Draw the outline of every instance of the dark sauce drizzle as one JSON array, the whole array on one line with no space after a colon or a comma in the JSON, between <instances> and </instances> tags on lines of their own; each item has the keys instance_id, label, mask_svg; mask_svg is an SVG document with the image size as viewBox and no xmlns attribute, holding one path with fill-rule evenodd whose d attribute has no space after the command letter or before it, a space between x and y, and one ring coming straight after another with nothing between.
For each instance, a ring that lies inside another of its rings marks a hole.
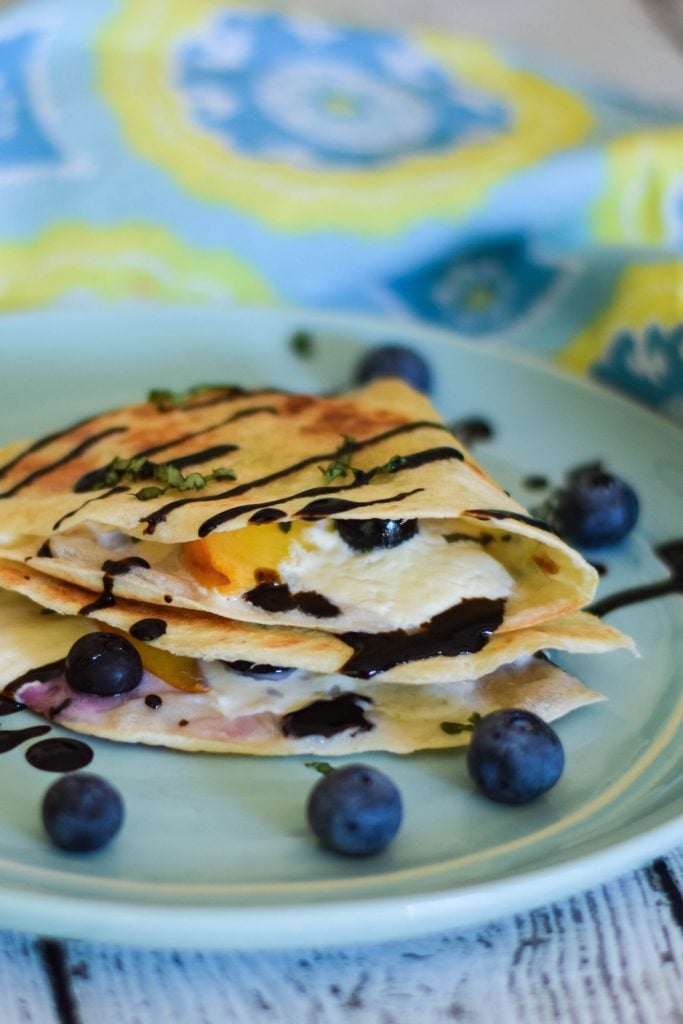
<instances>
[{"instance_id":1,"label":"dark sauce drizzle","mask_svg":"<svg viewBox=\"0 0 683 1024\"><path fill-rule=\"evenodd\" d=\"M65 667L65 658L60 660L32 669L25 673L8 684L4 688L5 695L10 697L20 689L25 684L29 682L47 682L57 678L64 673Z\"/></svg>"},{"instance_id":2,"label":"dark sauce drizzle","mask_svg":"<svg viewBox=\"0 0 683 1024\"><path fill-rule=\"evenodd\" d=\"M28 727L20 730L3 730L0 734L0 754L8 752L15 748L25 741L42 736L51 731L51 727L49 725Z\"/></svg>"},{"instance_id":3,"label":"dark sauce drizzle","mask_svg":"<svg viewBox=\"0 0 683 1024\"><path fill-rule=\"evenodd\" d=\"M161 463L161 465L172 465L178 469L182 469L190 465L199 465L225 454L238 450L238 446L233 444L223 444L178 458L171 463ZM107 486L107 480L110 470L109 464L87 472L74 484L73 489L74 493L82 493ZM153 478L155 474L155 464L150 461L145 461L137 471L137 478L141 480ZM146 452L133 457L145 457Z\"/></svg>"},{"instance_id":4,"label":"dark sauce drizzle","mask_svg":"<svg viewBox=\"0 0 683 1024\"><path fill-rule=\"evenodd\" d=\"M437 429L448 433L448 429L442 424L430 421L414 421L383 432L361 441L350 442L335 450L315 454L265 476L240 484L225 491L210 495L177 499L162 506L147 516L141 518L140 522L146 524L145 534L152 534L158 525L166 520L169 514L176 509L190 503L210 502L241 495L249 491L268 484L323 461L349 455L387 439L425 427ZM272 502L266 502L244 507L246 511L274 504L279 504L282 499ZM200 527L199 536L204 536L214 528L206 525L214 520L209 520ZM329 488L333 491L342 488ZM360 486L354 482L351 486Z\"/></svg>"},{"instance_id":5,"label":"dark sauce drizzle","mask_svg":"<svg viewBox=\"0 0 683 1024\"><path fill-rule=\"evenodd\" d=\"M683 594L683 539L665 542L655 548L655 553L664 563L670 571L671 575L668 579L657 583L630 588L610 595L594 603L588 610L597 616L602 616L620 608L644 601L666 596L670 594Z\"/></svg>"},{"instance_id":6,"label":"dark sauce drizzle","mask_svg":"<svg viewBox=\"0 0 683 1024\"><path fill-rule=\"evenodd\" d=\"M475 653L483 648L503 620L506 601L502 599L473 598L464 600L453 607L436 615L419 630L410 634L402 630L373 634L358 632L347 632L338 637L355 651L339 671L343 674L366 680L398 665L437 656L453 656Z\"/></svg>"},{"instance_id":7,"label":"dark sauce drizzle","mask_svg":"<svg viewBox=\"0 0 683 1024\"><path fill-rule=\"evenodd\" d=\"M24 705L0 694L0 717L2 717L17 713L24 709Z\"/></svg>"},{"instance_id":8,"label":"dark sauce drizzle","mask_svg":"<svg viewBox=\"0 0 683 1024\"><path fill-rule=\"evenodd\" d=\"M309 705L283 716L281 720L281 730L285 737L299 738L311 735L316 735L328 738L353 728L354 733L370 731L375 726L365 716L365 709L360 702L373 703L369 697L353 693L345 693L335 698L318 700Z\"/></svg>"},{"instance_id":9,"label":"dark sauce drizzle","mask_svg":"<svg viewBox=\"0 0 683 1024\"><path fill-rule=\"evenodd\" d=\"M539 474L530 474L524 478L522 482L524 487L529 490L542 490L547 488L550 486L550 482L547 477Z\"/></svg>"},{"instance_id":10,"label":"dark sauce drizzle","mask_svg":"<svg viewBox=\"0 0 683 1024\"><path fill-rule=\"evenodd\" d=\"M68 697L63 699L59 704L49 709L49 716L51 720L55 718L70 706L72 702L72 698Z\"/></svg>"},{"instance_id":11,"label":"dark sauce drizzle","mask_svg":"<svg viewBox=\"0 0 683 1024\"><path fill-rule=\"evenodd\" d=\"M122 485L117 485L104 493L91 498L84 502L76 508L68 512L52 525L53 532L58 530L64 522L75 515L92 502L106 499L112 495L119 493L123 493L128 491L129 487Z\"/></svg>"},{"instance_id":12,"label":"dark sauce drizzle","mask_svg":"<svg viewBox=\"0 0 683 1024\"><path fill-rule=\"evenodd\" d=\"M478 416L471 416L457 421L451 424L450 428L454 435L467 446L470 447L476 443L490 440L494 437L494 429L490 421Z\"/></svg>"},{"instance_id":13,"label":"dark sauce drizzle","mask_svg":"<svg viewBox=\"0 0 683 1024\"><path fill-rule=\"evenodd\" d=\"M114 577L105 573L103 577L103 589L101 594L92 602L83 607L79 611L78 615L88 615L92 613L116 605L116 600L113 593L114 581Z\"/></svg>"},{"instance_id":14,"label":"dark sauce drizzle","mask_svg":"<svg viewBox=\"0 0 683 1024\"><path fill-rule=\"evenodd\" d=\"M380 499L359 502L346 499L332 498L323 498L314 500L293 513L298 516L305 519L314 519L332 517L353 509L397 502L422 491L424 488L416 488L407 492L403 492Z\"/></svg>"},{"instance_id":15,"label":"dark sauce drizzle","mask_svg":"<svg viewBox=\"0 0 683 1024\"><path fill-rule=\"evenodd\" d=\"M65 437L74 432L81 427L93 422L100 418L101 414L83 419L72 425L62 430L48 434L32 442L29 446L6 463L0 467L0 478L4 477L7 473L22 461L26 457L46 447L52 443Z\"/></svg>"},{"instance_id":16,"label":"dark sauce drizzle","mask_svg":"<svg viewBox=\"0 0 683 1024\"><path fill-rule=\"evenodd\" d=\"M162 704L162 699L159 695L155 694L149 694L145 697L144 702L146 706L153 710L157 710Z\"/></svg>"},{"instance_id":17,"label":"dark sauce drizzle","mask_svg":"<svg viewBox=\"0 0 683 1024\"><path fill-rule=\"evenodd\" d=\"M57 460L32 472L5 491L0 493L0 499L11 497L40 478L78 458L90 448L105 438L114 434L125 432L129 429L124 426L117 426L108 428L80 442L76 447Z\"/></svg>"},{"instance_id":18,"label":"dark sauce drizzle","mask_svg":"<svg viewBox=\"0 0 683 1024\"><path fill-rule=\"evenodd\" d=\"M144 558L137 556L129 556L116 560L105 560L101 567L102 571L110 576L123 575L129 573L133 567L137 567L149 569L151 565Z\"/></svg>"},{"instance_id":19,"label":"dark sauce drizzle","mask_svg":"<svg viewBox=\"0 0 683 1024\"><path fill-rule=\"evenodd\" d=\"M257 511L250 517L249 522L255 525L262 525L271 523L283 518L286 514L283 510L276 508L266 507Z\"/></svg>"},{"instance_id":20,"label":"dark sauce drizzle","mask_svg":"<svg viewBox=\"0 0 683 1024\"><path fill-rule=\"evenodd\" d=\"M92 761L94 754L92 748L82 741L68 738L52 738L42 740L28 748L25 755L27 761L34 767L42 771L64 773L74 771L87 766Z\"/></svg>"},{"instance_id":21,"label":"dark sauce drizzle","mask_svg":"<svg viewBox=\"0 0 683 1024\"><path fill-rule=\"evenodd\" d=\"M53 556L50 546L49 540L45 540L38 550L35 557L48 558L54 557Z\"/></svg>"},{"instance_id":22,"label":"dark sauce drizzle","mask_svg":"<svg viewBox=\"0 0 683 1024\"><path fill-rule=\"evenodd\" d=\"M298 610L305 614L318 618L326 618L335 617L340 614L340 609L330 601L322 595L314 591L291 592L287 584L269 581L261 583L251 590L244 594L244 599L255 606L270 612L281 612Z\"/></svg>"},{"instance_id":23,"label":"dark sauce drizzle","mask_svg":"<svg viewBox=\"0 0 683 1024\"><path fill-rule=\"evenodd\" d=\"M146 618L136 622L131 626L129 631L131 636L140 641L152 641L157 639L165 633L167 629L167 624L163 619L157 618Z\"/></svg>"},{"instance_id":24,"label":"dark sauce drizzle","mask_svg":"<svg viewBox=\"0 0 683 1024\"><path fill-rule=\"evenodd\" d=\"M274 406L257 406L241 410L225 419L196 431L183 434L168 441L135 452L130 458L140 458L155 455L243 418L261 413L269 413L277 415L278 411ZM226 444L175 459L170 460L174 466L181 468L194 462L198 463L237 450L238 446ZM106 486L105 481L109 468L108 464L85 473L72 488L77 494L95 489L99 486Z\"/></svg>"}]
</instances>

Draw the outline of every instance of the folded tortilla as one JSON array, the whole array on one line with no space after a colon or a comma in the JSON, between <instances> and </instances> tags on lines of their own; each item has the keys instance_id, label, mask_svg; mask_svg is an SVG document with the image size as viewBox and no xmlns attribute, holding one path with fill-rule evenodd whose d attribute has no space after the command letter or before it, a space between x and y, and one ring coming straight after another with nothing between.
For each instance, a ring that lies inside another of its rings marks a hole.
<instances>
[{"instance_id":1,"label":"folded tortilla","mask_svg":"<svg viewBox=\"0 0 683 1024\"><path fill-rule=\"evenodd\" d=\"M63 661L75 640L98 626L82 617L44 614L44 608L15 593L0 590L0 612L3 618L3 657L0 663L0 691L56 724L78 732L117 741L157 745L189 751L269 755L314 754L326 757L375 750L403 753L424 749L456 746L467 742L473 717L506 706L524 707L550 720L602 698L545 658L526 654L480 678L418 686L372 681L360 687L343 675L298 671L253 678L222 662L165 653L134 639L145 666L142 680L135 690L109 698L75 692L65 679Z\"/></svg>"},{"instance_id":2,"label":"folded tortilla","mask_svg":"<svg viewBox=\"0 0 683 1024\"><path fill-rule=\"evenodd\" d=\"M591 600L598 580L594 568L496 485L442 422L428 400L398 380L380 380L340 398L210 388L108 412L66 430L0 451L0 557L18 562L26 560L41 572L109 596L202 612L242 622L313 628L336 635L414 630L460 604L481 613L487 635L520 630L576 611ZM415 522L414 533L397 546L360 552L346 542L337 522L371 520Z\"/></svg>"},{"instance_id":3,"label":"folded tortilla","mask_svg":"<svg viewBox=\"0 0 683 1024\"><path fill-rule=\"evenodd\" d=\"M389 668L367 672L357 648L336 635L321 630L252 624L168 605L164 607L118 598L111 604L93 606L93 594L82 588L36 571L32 566L0 560L0 586L80 624L86 632L92 619L131 635L146 638L147 647L187 657L208 660L245 661L297 668L319 674L338 674L354 679L370 679L401 684L425 684L463 681L480 678L505 665L541 650L561 650L573 653L599 653L618 648L635 649L631 638L589 613L578 612L516 631L492 634L488 642L474 652L401 660L401 636L389 635ZM377 638L369 637L371 649Z\"/></svg>"}]
</instances>

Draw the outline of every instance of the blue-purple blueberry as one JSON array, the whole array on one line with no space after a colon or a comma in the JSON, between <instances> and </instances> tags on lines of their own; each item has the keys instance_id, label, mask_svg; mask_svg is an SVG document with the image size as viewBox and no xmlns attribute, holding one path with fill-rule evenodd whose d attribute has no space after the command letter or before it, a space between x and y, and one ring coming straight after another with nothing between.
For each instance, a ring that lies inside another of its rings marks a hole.
<instances>
[{"instance_id":1,"label":"blue-purple blueberry","mask_svg":"<svg viewBox=\"0 0 683 1024\"><path fill-rule=\"evenodd\" d=\"M333 852L350 856L366 856L379 853L392 841L399 829L402 818L402 801L399 789L388 776L378 770L364 764L352 764L332 771L321 778L313 789L308 800L307 813L309 824L322 845Z\"/></svg>"},{"instance_id":2,"label":"blue-purple blueberry","mask_svg":"<svg viewBox=\"0 0 683 1024\"><path fill-rule=\"evenodd\" d=\"M574 470L568 474L566 485L555 495L553 513L553 524L564 538L580 547L589 548L613 544L623 539L635 526L639 513L639 502L636 492L628 482L604 469L601 463L593 463Z\"/></svg>"},{"instance_id":3,"label":"blue-purple blueberry","mask_svg":"<svg viewBox=\"0 0 683 1024\"><path fill-rule=\"evenodd\" d=\"M564 766L564 750L557 733L536 714L522 709L504 709L485 714L474 727L467 753L467 769L476 786L490 799L505 804L525 804L535 799L555 785L562 773Z\"/></svg>"},{"instance_id":4,"label":"blue-purple blueberry","mask_svg":"<svg viewBox=\"0 0 683 1024\"><path fill-rule=\"evenodd\" d=\"M45 795L42 806L42 815L44 826L53 843L61 849L70 852L91 852L104 846L119 832L124 819L124 805L120 794L116 788L100 776L89 773L74 773L62 777L50 786Z\"/></svg>"},{"instance_id":5,"label":"blue-purple blueberry","mask_svg":"<svg viewBox=\"0 0 683 1024\"><path fill-rule=\"evenodd\" d=\"M112 696L133 690L139 685L143 674L143 666L141 658L137 650L126 638L114 633L96 631L82 636L73 644L66 658L65 669L66 680L73 690L100 696Z\"/></svg>"},{"instance_id":6,"label":"blue-purple blueberry","mask_svg":"<svg viewBox=\"0 0 683 1024\"><path fill-rule=\"evenodd\" d=\"M355 378L357 383L366 383L376 378L391 377L398 377L416 389L426 394L432 391L432 372L426 360L412 348L399 344L385 344L372 349L363 357L358 365Z\"/></svg>"}]
</instances>

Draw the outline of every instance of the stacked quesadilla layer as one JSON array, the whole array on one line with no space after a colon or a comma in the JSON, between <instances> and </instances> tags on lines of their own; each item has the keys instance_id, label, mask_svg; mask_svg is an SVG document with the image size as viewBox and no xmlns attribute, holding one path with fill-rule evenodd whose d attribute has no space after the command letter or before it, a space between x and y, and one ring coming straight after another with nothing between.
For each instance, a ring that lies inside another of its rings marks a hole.
<instances>
[{"instance_id":1,"label":"stacked quesadilla layer","mask_svg":"<svg viewBox=\"0 0 683 1024\"><path fill-rule=\"evenodd\" d=\"M121 740L224 752L340 754L374 748L403 752L466 742L468 718L502 706L523 706L549 719L601 698L537 653L542 650L599 651L631 644L623 635L580 610L592 597L598 576L582 557L501 490L445 426L427 400L399 381L382 380L342 397L327 398L205 387L181 394L157 393L146 403L107 413L0 452L0 581L8 642L0 667L0 686L31 707L78 731ZM106 698L71 691L61 664L75 638L91 630L120 630L139 647L146 673L136 690Z\"/></svg>"}]
</instances>

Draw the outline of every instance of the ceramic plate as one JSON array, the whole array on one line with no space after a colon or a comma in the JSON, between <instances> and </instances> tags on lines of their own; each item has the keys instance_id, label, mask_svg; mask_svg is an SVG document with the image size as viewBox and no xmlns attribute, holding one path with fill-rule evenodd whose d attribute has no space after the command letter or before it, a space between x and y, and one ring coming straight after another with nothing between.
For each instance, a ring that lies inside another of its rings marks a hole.
<instances>
[{"instance_id":1,"label":"ceramic plate","mask_svg":"<svg viewBox=\"0 0 683 1024\"><path fill-rule=\"evenodd\" d=\"M655 857L683 840L683 599L676 594L616 611L610 620L636 637L641 655L568 656L562 662L609 701L577 712L557 724L566 752L566 772L556 787L537 802L521 809L497 806L472 792L462 752L363 757L392 776L403 792L405 815L400 835L382 855L368 860L344 860L320 849L307 830L304 809L308 793L319 777L299 756L285 759L195 755L95 741L93 769L117 784L126 799L126 827L109 847L95 855L69 856L51 848L40 827L40 797L55 777L29 767L22 746L3 756L0 819L0 917L4 927L148 946L238 948L303 946L394 938L478 922L569 894ZM176 387L211 379L316 391L346 386L361 350L381 340L398 338L421 349L436 372L435 402L448 421L477 414L492 421L496 436L476 449L478 457L512 494L531 506L543 496L523 483L532 472L559 481L566 468L597 457L634 483L643 501L642 519L635 534L619 547L591 555L607 567L600 593L666 578L668 569L653 555L653 545L683 535L683 436L678 428L613 395L496 348L465 345L438 331L371 320L301 313L196 309L39 313L0 320L0 441L41 433L106 407L136 399L153 386ZM310 329L317 340L313 357L302 360L287 344L293 330ZM2 723L3 730L31 717L24 712Z\"/></svg>"}]
</instances>

